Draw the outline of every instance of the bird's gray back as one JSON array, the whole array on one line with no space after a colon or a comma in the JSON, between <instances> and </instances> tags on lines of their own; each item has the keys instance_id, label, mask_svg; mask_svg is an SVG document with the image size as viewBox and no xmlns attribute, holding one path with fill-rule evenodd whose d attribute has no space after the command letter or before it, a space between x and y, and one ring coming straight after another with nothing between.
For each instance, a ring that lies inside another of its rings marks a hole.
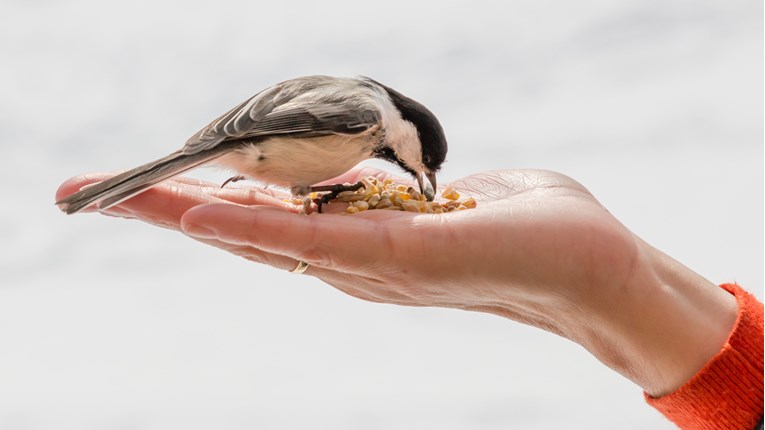
<instances>
[{"instance_id":1,"label":"bird's gray back","mask_svg":"<svg viewBox=\"0 0 765 430\"><path fill-rule=\"evenodd\" d=\"M374 97L360 97L365 93L374 92L374 88L365 80L324 76L308 76L288 80L267 88L225 113L198 132L187 141L181 151L186 154L192 154L211 149L223 141L237 140L267 136L279 136L299 134L303 136L317 136L339 133L355 134L369 129L380 121L379 107L373 101Z\"/></svg>"}]
</instances>

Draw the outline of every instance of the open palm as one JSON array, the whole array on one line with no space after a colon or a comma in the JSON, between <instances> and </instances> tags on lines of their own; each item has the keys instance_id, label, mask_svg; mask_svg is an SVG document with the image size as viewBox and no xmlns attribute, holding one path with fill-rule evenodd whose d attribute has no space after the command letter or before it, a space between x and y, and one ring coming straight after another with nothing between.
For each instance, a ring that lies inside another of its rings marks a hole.
<instances>
[{"instance_id":1,"label":"open palm","mask_svg":"<svg viewBox=\"0 0 765 430\"><path fill-rule=\"evenodd\" d=\"M475 174L450 184L467 197L474 197L479 204L476 209L440 214L419 214L395 211L368 211L352 215L340 215L344 204L329 204L325 214L297 216L297 207L283 201L289 195L250 187L222 188L214 184L184 179L173 180L108 210L105 214L133 218L184 232L198 240L246 258L285 270L293 269L300 259L311 264L307 272L351 295L371 301L420 306L442 306L491 312L565 335L573 317L571 309L592 313L591 306L608 306L609 294L596 286L622 287L636 254L636 239L577 182L556 172L505 170ZM367 176L390 177L386 172L360 167L333 181L350 183ZM57 199L89 183L103 179L105 175L75 177L60 188Z\"/></svg>"}]
</instances>

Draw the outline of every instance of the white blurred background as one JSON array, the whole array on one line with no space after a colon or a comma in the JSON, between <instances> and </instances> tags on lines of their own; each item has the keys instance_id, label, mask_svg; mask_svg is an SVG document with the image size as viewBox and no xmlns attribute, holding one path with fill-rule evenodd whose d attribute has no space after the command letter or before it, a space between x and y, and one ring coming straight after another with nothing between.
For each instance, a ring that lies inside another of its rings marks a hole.
<instances>
[{"instance_id":1,"label":"white blurred background","mask_svg":"<svg viewBox=\"0 0 765 430\"><path fill-rule=\"evenodd\" d=\"M58 1L3 0L0 17L0 181L5 202L0 208L0 429L204 429L208 428L459 429L670 429L674 427L643 402L641 389L601 365L573 342L498 317L454 310L407 308L367 303L342 295L319 281L255 265L176 234L139 223L93 215L62 216L52 203L58 183L79 173L125 169L171 152L208 121L271 83L306 74L369 75L423 102L440 117L450 141L450 155L440 182L494 168L541 168L562 171L583 183L634 232L716 283L736 281L763 297L763 2L694 0L447 2L386 1L375 4L346 1L288 2L155 0L123 2L86 0Z\"/></svg>"}]
</instances>

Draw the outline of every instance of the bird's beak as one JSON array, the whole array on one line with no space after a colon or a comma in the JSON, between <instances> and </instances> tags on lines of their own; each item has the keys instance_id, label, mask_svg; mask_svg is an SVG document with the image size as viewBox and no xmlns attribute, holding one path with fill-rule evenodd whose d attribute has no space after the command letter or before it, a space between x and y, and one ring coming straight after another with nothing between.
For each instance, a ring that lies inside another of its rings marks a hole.
<instances>
[{"instance_id":1,"label":"bird's beak","mask_svg":"<svg viewBox=\"0 0 765 430\"><path fill-rule=\"evenodd\" d=\"M421 193L426 197L428 201L433 201L437 187L437 183L435 173L422 171L424 172L418 172L417 179Z\"/></svg>"}]
</instances>

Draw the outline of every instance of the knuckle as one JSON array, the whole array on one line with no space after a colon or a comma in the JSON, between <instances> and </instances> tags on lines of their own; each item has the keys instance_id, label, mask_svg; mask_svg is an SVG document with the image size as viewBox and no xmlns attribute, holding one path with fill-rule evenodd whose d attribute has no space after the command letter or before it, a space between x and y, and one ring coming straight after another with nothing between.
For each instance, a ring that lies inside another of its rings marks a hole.
<instances>
[{"instance_id":1,"label":"knuckle","mask_svg":"<svg viewBox=\"0 0 765 430\"><path fill-rule=\"evenodd\" d=\"M320 249L316 247L311 246L303 249L300 252L296 253L302 257L299 258L310 264L318 267L331 268L335 267L333 259L331 256L324 252Z\"/></svg>"},{"instance_id":2,"label":"knuckle","mask_svg":"<svg viewBox=\"0 0 765 430\"><path fill-rule=\"evenodd\" d=\"M318 223L311 219L306 232L306 236L303 241L303 245L296 250L295 254L308 263L317 267L334 268L335 264L334 257L328 248L322 243L323 237L320 233Z\"/></svg>"}]
</instances>

